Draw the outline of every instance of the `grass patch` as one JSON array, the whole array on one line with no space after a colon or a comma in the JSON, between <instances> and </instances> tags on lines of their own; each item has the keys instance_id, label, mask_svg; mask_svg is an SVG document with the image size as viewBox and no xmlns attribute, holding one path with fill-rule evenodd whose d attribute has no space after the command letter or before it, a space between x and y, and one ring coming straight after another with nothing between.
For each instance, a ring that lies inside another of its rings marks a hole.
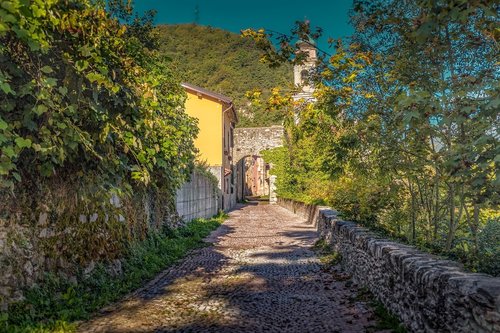
<instances>
[{"instance_id":1,"label":"grass patch","mask_svg":"<svg viewBox=\"0 0 500 333\"><path fill-rule=\"evenodd\" d=\"M342 258L340 253L333 250L333 247L322 239L319 239L315 244L313 248L316 252L320 261L324 266L329 267L335 266L339 264Z\"/></svg>"},{"instance_id":2,"label":"grass patch","mask_svg":"<svg viewBox=\"0 0 500 333\"><path fill-rule=\"evenodd\" d=\"M394 333L406 333L407 331L405 327L395 315L391 314L381 302L377 301L372 293L366 288L362 287L358 292L356 296L353 300L366 302L373 310L377 321L376 325L370 328L370 330L389 330Z\"/></svg>"},{"instance_id":3,"label":"grass patch","mask_svg":"<svg viewBox=\"0 0 500 333\"><path fill-rule=\"evenodd\" d=\"M88 319L93 312L119 299L128 293L142 286L144 282L151 279L163 270L185 256L190 250L204 246L203 238L207 236L222 223L227 215L221 215L210 219L202 219L191 221L184 227L164 233L153 233L145 240L131 246L122 262L123 274L117 277L108 272L103 264L97 265L94 271L86 278L81 272L78 278L79 284L48 274L42 283L26 291L24 301L12 304L7 312L0 314L0 332L72 332L76 329L75 321Z\"/></svg>"},{"instance_id":4,"label":"grass patch","mask_svg":"<svg viewBox=\"0 0 500 333\"><path fill-rule=\"evenodd\" d=\"M407 331L404 326L397 317L392 314L387 310L383 304L378 301L374 300L370 304L373 308L375 314L377 318L377 323L374 328L380 330L390 330L394 333L406 333Z\"/></svg>"}]
</instances>

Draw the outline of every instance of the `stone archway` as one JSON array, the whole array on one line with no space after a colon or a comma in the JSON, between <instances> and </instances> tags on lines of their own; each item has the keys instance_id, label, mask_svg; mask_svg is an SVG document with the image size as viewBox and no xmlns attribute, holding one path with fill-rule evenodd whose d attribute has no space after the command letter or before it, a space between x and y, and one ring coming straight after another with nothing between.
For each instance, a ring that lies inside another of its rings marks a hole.
<instances>
[{"instance_id":1,"label":"stone archway","mask_svg":"<svg viewBox=\"0 0 500 333\"><path fill-rule=\"evenodd\" d=\"M247 155L240 158L238 162L235 165L236 171L236 192L237 200L241 201L243 199L247 197L260 197L269 196L269 184L270 176L269 171L270 167L268 163L265 162L262 156L258 155Z\"/></svg>"},{"instance_id":2,"label":"stone archway","mask_svg":"<svg viewBox=\"0 0 500 333\"><path fill-rule=\"evenodd\" d=\"M271 202L275 202L275 189L274 182L276 177L268 172L269 168L266 163L262 163L257 159L262 159L261 151L269 149L283 146L284 127L280 126L272 126L270 127L246 128L236 128L234 131L234 149L233 154L236 177L236 186L237 200L241 201L245 198L249 186L247 174L250 171L254 173L252 177L267 190L266 195L269 195ZM248 159L253 159L253 165L249 169ZM261 177L265 177L264 181Z\"/></svg>"}]
</instances>

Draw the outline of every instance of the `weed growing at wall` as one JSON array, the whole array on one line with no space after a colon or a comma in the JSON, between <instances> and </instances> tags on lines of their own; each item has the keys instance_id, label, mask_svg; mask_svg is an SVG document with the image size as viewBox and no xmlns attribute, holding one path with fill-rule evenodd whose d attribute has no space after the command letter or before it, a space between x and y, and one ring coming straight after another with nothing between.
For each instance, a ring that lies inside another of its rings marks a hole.
<instances>
[{"instance_id":1,"label":"weed growing at wall","mask_svg":"<svg viewBox=\"0 0 500 333\"><path fill-rule=\"evenodd\" d=\"M325 266L328 267L334 266L340 263L342 259L341 254L333 250L332 246L322 239L319 239L314 245L314 249L317 253L321 263Z\"/></svg>"},{"instance_id":2,"label":"weed growing at wall","mask_svg":"<svg viewBox=\"0 0 500 333\"><path fill-rule=\"evenodd\" d=\"M377 324L373 327L367 329L367 332L381 330L389 330L394 333L406 333L407 331L405 327L401 323L399 319L388 311L382 303L376 300L372 293L366 288L360 288L360 289L355 298L356 301L362 301L367 302L372 308L377 318Z\"/></svg>"},{"instance_id":3,"label":"weed growing at wall","mask_svg":"<svg viewBox=\"0 0 500 333\"><path fill-rule=\"evenodd\" d=\"M169 233L151 232L146 239L130 246L127 250L127 255L121 262L123 273L117 276L108 267L102 263L97 264L95 269L87 275L80 271L77 283L56 276L48 273L40 284L26 291L24 301L12 304L7 312L0 315L0 331L15 332L34 331L41 332L58 331L66 332L75 330L74 321L89 318L92 312L118 299L127 293L143 285L145 281L151 278L186 255L191 250L204 245L203 238L220 225L226 216L222 215L208 220L195 220L190 222L184 227L167 231Z\"/></svg>"}]
</instances>

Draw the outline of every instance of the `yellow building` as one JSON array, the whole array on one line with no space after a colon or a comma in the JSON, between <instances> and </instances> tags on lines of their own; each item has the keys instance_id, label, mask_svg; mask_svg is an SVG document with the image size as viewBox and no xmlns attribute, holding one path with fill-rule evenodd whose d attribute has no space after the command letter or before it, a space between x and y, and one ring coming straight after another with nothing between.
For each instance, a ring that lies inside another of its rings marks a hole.
<instances>
[{"instance_id":1,"label":"yellow building","mask_svg":"<svg viewBox=\"0 0 500 333\"><path fill-rule=\"evenodd\" d=\"M206 162L209 166L212 173L216 176L219 181L219 187L222 193L222 209L228 211L236 202L236 197L235 180L233 160L233 130L238 120L232 100L228 97L188 83L181 84L185 89L187 93L187 99L185 105L185 109L188 115L198 119L199 134L195 141L195 145L198 149L200 153L200 160Z\"/></svg>"}]
</instances>

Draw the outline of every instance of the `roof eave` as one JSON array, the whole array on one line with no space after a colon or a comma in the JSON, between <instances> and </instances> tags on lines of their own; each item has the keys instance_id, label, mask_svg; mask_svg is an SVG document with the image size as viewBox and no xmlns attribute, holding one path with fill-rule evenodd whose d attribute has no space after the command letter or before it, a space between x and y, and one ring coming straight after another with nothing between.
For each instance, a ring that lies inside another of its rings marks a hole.
<instances>
[{"instance_id":1,"label":"roof eave","mask_svg":"<svg viewBox=\"0 0 500 333\"><path fill-rule=\"evenodd\" d=\"M239 121L236 110L233 103L231 101L231 110L233 111L234 119L235 117L235 122L238 123Z\"/></svg>"},{"instance_id":2,"label":"roof eave","mask_svg":"<svg viewBox=\"0 0 500 333\"><path fill-rule=\"evenodd\" d=\"M192 91L212 98L225 103L230 104L232 103L232 99L228 97L221 94L210 91L201 87L196 86L188 83L181 83L181 86L187 89Z\"/></svg>"},{"instance_id":3,"label":"roof eave","mask_svg":"<svg viewBox=\"0 0 500 333\"><path fill-rule=\"evenodd\" d=\"M181 86L186 89L192 92L206 96L216 100L219 102L226 104L230 107L233 113L236 123L239 121L236 110L233 103L232 99L228 97L221 94L210 91L201 87L196 86L188 83L181 83Z\"/></svg>"}]
</instances>

